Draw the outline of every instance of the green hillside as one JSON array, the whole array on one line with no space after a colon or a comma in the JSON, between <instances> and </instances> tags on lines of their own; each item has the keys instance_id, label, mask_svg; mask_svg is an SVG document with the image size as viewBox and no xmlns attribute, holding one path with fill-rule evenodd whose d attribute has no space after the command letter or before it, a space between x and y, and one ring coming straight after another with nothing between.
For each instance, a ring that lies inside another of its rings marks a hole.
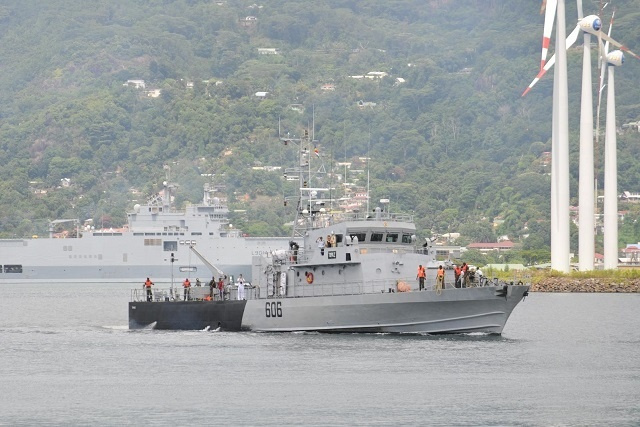
<instances>
[{"instance_id":1,"label":"green hillside","mask_svg":"<svg viewBox=\"0 0 640 427\"><path fill-rule=\"evenodd\" d=\"M520 96L538 70L543 17L539 2L498 0L296 1L276 0L259 4L248 1L150 0L107 2L97 0L44 2L5 0L0 7L0 237L46 235L48 221L57 218L93 219L96 224L116 227L126 222L125 212L138 200L157 191L170 165L171 179L180 184L178 204L197 202L207 173L226 186L231 207L247 213L234 216L234 224L252 235L286 235L292 207L281 203L289 189L281 173L252 170L257 165L286 166L292 157L278 140L278 133L300 136L314 121L319 150L341 162L369 156L372 199L390 198L392 209L415 214L421 237L434 233L461 232L460 242L491 241L503 234L520 243L526 252L514 255L529 261L544 259L549 243L549 167L542 154L550 149L552 72L525 99ZM640 134L621 125L640 119L640 62L628 55L626 65L616 72L619 163L619 191L640 192ZM581 49L569 50L572 202L577 203L578 134ZM613 37L640 52L640 0L618 1ZM640 241L640 211L633 205L620 207L628 211L620 233L621 244ZM599 185L602 189L603 137L596 154ZM568 32L576 23L575 6L568 4ZM599 1L584 1L587 13L597 13ZM372 72L387 73L384 78L352 78ZM144 80L144 87L135 88L129 80ZM60 185L63 178L69 178L69 187ZM575 235L571 249L578 251ZM263 99L255 92L269 92Z\"/></svg>"}]
</instances>

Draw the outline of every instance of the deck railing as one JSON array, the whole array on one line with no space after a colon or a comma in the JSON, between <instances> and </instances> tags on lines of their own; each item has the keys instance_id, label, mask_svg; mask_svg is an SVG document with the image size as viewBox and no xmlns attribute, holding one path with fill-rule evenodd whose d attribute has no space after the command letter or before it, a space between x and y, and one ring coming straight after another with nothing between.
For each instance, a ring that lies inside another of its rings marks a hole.
<instances>
[{"instance_id":1,"label":"deck railing","mask_svg":"<svg viewBox=\"0 0 640 427\"><path fill-rule=\"evenodd\" d=\"M398 292L398 283L404 282L411 288L411 292L418 292L418 284L414 278L402 278L391 282L387 280L375 280L364 282L349 282L326 284L303 284L287 285L286 289L273 285L266 286L266 292L261 293L260 287L245 283L244 299L251 300L269 298L293 298L331 296L352 295ZM175 287L173 288L153 288L151 302L185 301L185 294L182 288ZM214 289L211 301L232 300L238 300L238 290L236 285L226 285L221 299L218 289ZM191 287L187 295L187 301L209 301L210 289L206 287ZM137 302L147 301L147 289L131 289L131 302ZM466 287L496 286L502 286L507 283L495 280L487 280L470 282ZM425 284L425 291L437 291L435 283ZM453 280L445 282L445 289L461 289L454 286Z\"/></svg>"},{"instance_id":2,"label":"deck railing","mask_svg":"<svg viewBox=\"0 0 640 427\"><path fill-rule=\"evenodd\" d=\"M205 301L238 300L238 290L236 285L227 285L224 289L222 299L220 296L219 291L216 287L211 293L209 286L197 287L191 287L186 294L184 289L176 287L172 288L152 288L151 302L188 301ZM131 302L141 302L148 301L147 289L136 288L131 290ZM245 284L244 291L244 300L260 299L260 288L251 286L250 284Z\"/></svg>"}]
</instances>

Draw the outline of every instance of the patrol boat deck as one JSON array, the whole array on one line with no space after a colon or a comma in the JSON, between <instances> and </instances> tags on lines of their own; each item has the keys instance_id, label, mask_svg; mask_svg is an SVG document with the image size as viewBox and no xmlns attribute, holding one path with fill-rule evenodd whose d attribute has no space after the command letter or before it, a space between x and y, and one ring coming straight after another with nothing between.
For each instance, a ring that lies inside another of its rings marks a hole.
<instances>
[{"instance_id":1,"label":"patrol boat deck","mask_svg":"<svg viewBox=\"0 0 640 427\"><path fill-rule=\"evenodd\" d=\"M129 328L134 329L152 326L157 329L216 329L234 331L245 330L271 332L306 331L335 332L454 333L480 332L500 334L513 309L527 294L529 287L523 284L490 282L481 286L453 287L453 270L447 269L443 288L435 284L437 263L434 248L427 243L423 246L417 245L416 228L411 215L389 213L377 207L374 214L326 212L328 200L322 196L330 190L320 186L322 182L309 164L310 142L300 140L300 166L285 173L299 173L301 186L297 204L294 237L303 237L302 247L292 241L288 250L254 256L252 263L252 282L245 291L245 299L239 300L236 285L227 282L223 297L207 288L192 288L190 297L186 299L174 289L157 291L153 301L146 301L143 289L134 289L129 307ZM426 290L416 290L416 270L420 264L427 268ZM320 244L321 237L332 244Z\"/></svg>"}]
</instances>

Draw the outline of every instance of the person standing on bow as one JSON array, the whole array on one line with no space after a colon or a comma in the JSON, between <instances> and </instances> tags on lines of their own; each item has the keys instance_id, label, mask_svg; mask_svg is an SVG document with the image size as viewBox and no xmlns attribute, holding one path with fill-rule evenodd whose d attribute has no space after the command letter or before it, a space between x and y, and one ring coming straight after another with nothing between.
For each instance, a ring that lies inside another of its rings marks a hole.
<instances>
[{"instance_id":1,"label":"person standing on bow","mask_svg":"<svg viewBox=\"0 0 640 427\"><path fill-rule=\"evenodd\" d=\"M220 300L223 300L224 298L224 277L227 277L225 276L221 276L219 279L218 284L218 288Z\"/></svg>"},{"instance_id":2,"label":"person standing on bow","mask_svg":"<svg viewBox=\"0 0 640 427\"><path fill-rule=\"evenodd\" d=\"M215 277L212 276L212 278L208 285L209 285L210 291L210 295L209 293L210 298L214 299L214 289L216 289L217 285L215 278Z\"/></svg>"},{"instance_id":3,"label":"person standing on bow","mask_svg":"<svg viewBox=\"0 0 640 427\"><path fill-rule=\"evenodd\" d=\"M484 278L482 270L479 268L477 268L476 273L477 279L479 286L484 286Z\"/></svg>"},{"instance_id":4,"label":"person standing on bow","mask_svg":"<svg viewBox=\"0 0 640 427\"><path fill-rule=\"evenodd\" d=\"M237 280L237 299L240 300L244 300L245 298L244 285L244 279L242 275L243 274L240 274Z\"/></svg>"},{"instance_id":5,"label":"person standing on bow","mask_svg":"<svg viewBox=\"0 0 640 427\"><path fill-rule=\"evenodd\" d=\"M460 277L462 273L461 267L456 264L454 269L454 273L455 279L454 287L459 288L461 287L460 282Z\"/></svg>"},{"instance_id":6,"label":"person standing on bow","mask_svg":"<svg viewBox=\"0 0 640 427\"><path fill-rule=\"evenodd\" d=\"M148 303L149 302L151 302L153 298L152 297L152 287L154 284L149 278L148 276L143 286L146 288L146 294Z\"/></svg>"},{"instance_id":7,"label":"person standing on bow","mask_svg":"<svg viewBox=\"0 0 640 427\"><path fill-rule=\"evenodd\" d=\"M184 291L184 300L186 301L190 299L190 289L191 285L189 279L187 278L186 277L183 283Z\"/></svg>"},{"instance_id":8,"label":"person standing on bow","mask_svg":"<svg viewBox=\"0 0 640 427\"><path fill-rule=\"evenodd\" d=\"M444 280L445 276L445 272L443 267L441 264L438 268L437 272L436 285L436 289L444 289L445 285Z\"/></svg>"},{"instance_id":9,"label":"person standing on bow","mask_svg":"<svg viewBox=\"0 0 640 427\"><path fill-rule=\"evenodd\" d=\"M467 287L468 285L469 272L469 268L466 262L464 262L461 269L462 274L461 281L461 287Z\"/></svg>"},{"instance_id":10,"label":"person standing on bow","mask_svg":"<svg viewBox=\"0 0 640 427\"><path fill-rule=\"evenodd\" d=\"M419 282L419 291L424 290L424 286L426 275L425 267L421 265L419 265L417 273L417 278Z\"/></svg>"}]
</instances>

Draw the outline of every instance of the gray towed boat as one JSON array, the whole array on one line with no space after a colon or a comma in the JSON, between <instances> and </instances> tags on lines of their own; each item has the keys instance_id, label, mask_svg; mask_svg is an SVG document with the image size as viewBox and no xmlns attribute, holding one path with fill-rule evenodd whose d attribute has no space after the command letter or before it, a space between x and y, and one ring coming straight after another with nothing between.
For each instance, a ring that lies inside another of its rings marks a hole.
<instances>
[{"instance_id":1,"label":"gray towed boat","mask_svg":"<svg viewBox=\"0 0 640 427\"><path fill-rule=\"evenodd\" d=\"M322 183L316 171L310 164L311 141L302 139L297 141L287 140L287 144L299 146L300 152L300 166L286 170L286 175L299 175L300 186L297 203L294 237L304 239L301 247L293 239L288 249L254 256L252 263L252 283L244 285L226 281L222 293L216 288L198 287L183 291L154 289L149 296L144 289L133 289L129 309L129 328L135 329L152 327L156 329L216 329L234 331L290 332L295 331L391 333L466 333L477 332L500 334L514 308L528 293L529 285L519 282L478 281L454 287L452 270L446 267L444 284L436 284L437 269L444 263L436 261L435 250L428 241L423 245L417 244L415 223L410 215L392 213L377 207L371 214L354 212L335 212L329 208L331 188L311 185ZM420 265L426 267L425 289L419 291L415 273ZM218 276L223 274L211 265Z\"/></svg>"}]
</instances>

